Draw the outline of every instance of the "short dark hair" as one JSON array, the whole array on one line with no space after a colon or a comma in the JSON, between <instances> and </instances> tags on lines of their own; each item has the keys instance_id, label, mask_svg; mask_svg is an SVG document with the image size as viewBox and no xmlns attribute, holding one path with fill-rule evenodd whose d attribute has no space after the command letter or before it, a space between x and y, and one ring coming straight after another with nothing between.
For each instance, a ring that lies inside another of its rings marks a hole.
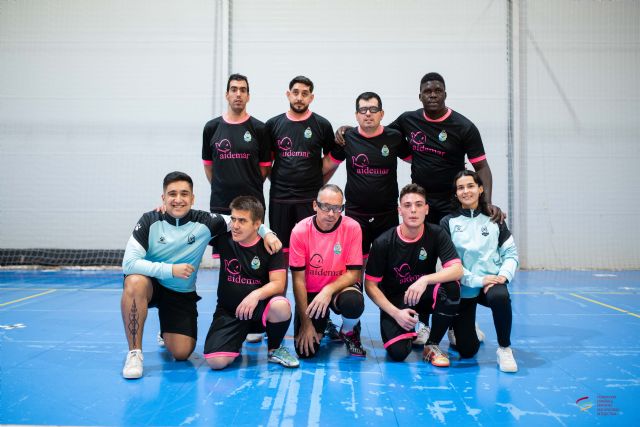
<instances>
[{"instance_id":1,"label":"short dark hair","mask_svg":"<svg viewBox=\"0 0 640 427\"><path fill-rule=\"evenodd\" d=\"M429 81L438 81L442 83L446 90L446 85L444 79L439 73L433 72L429 72L423 76L420 82L420 86L421 86Z\"/></svg>"},{"instance_id":2,"label":"short dark hair","mask_svg":"<svg viewBox=\"0 0 640 427\"><path fill-rule=\"evenodd\" d=\"M258 220L264 223L264 208L261 202L256 198L252 196L238 196L232 200L229 206L230 210L236 210L249 211L251 218L254 222Z\"/></svg>"},{"instance_id":3,"label":"short dark hair","mask_svg":"<svg viewBox=\"0 0 640 427\"><path fill-rule=\"evenodd\" d=\"M314 85L312 81L308 78L304 76L300 75L295 77L290 81L289 86L289 90L291 90L293 86L297 83L300 83L304 85L309 86L311 94L312 92L313 94L314 86Z\"/></svg>"},{"instance_id":4,"label":"short dark hair","mask_svg":"<svg viewBox=\"0 0 640 427\"><path fill-rule=\"evenodd\" d=\"M378 102L378 107L382 109L382 101L379 95L373 92L364 92L359 95L356 99L356 104L355 102L356 110L357 111L359 107L359 101L362 100L368 100L373 99L375 98Z\"/></svg>"},{"instance_id":5,"label":"short dark hair","mask_svg":"<svg viewBox=\"0 0 640 427\"><path fill-rule=\"evenodd\" d=\"M318 198L320 194L320 193L324 191L324 190L328 190L332 191L341 195L344 200L344 195L342 190L338 185L332 184L325 184L319 189L318 194Z\"/></svg>"},{"instance_id":6,"label":"short dark hair","mask_svg":"<svg viewBox=\"0 0 640 427\"><path fill-rule=\"evenodd\" d=\"M405 195L410 194L418 194L422 196L425 200L426 202L426 192L424 188L417 184L413 183L405 185L400 191L399 200L401 200Z\"/></svg>"},{"instance_id":7,"label":"short dark hair","mask_svg":"<svg viewBox=\"0 0 640 427\"><path fill-rule=\"evenodd\" d=\"M465 176L471 176L476 184L484 187L483 182L481 178L477 172L465 169L457 173L453 181L453 185L452 206L454 210L461 209L461 204L456 195L457 191L457 181L461 178ZM486 199L484 190L479 196L478 205L478 210L487 216L491 216Z\"/></svg>"},{"instance_id":8,"label":"short dark hair","mask_svg":"<svg viewBox=\"0 0 640 427\"><path fill-rule=\"evenodd\" d=\"M165 191L168 186L174 182L183 181L187 182L193 191L193 182L191 177L187 174L183 172L178 171L174 171L167 174L163 181L163 191Z\"/></svg>"},{"instance_id":9,"label":"short dark hair","mask_svg":"<svg viewBox=\"0 0 640 427\"><path fill-rule=\"evenodd\" d=\"M230 84L232 80L239 81L245 81L247 85L247 93L249 93L249 85L248 78L242 74L234 73L229 76L226 89L226 92L228 92L230 88Z\"/></svg>"}]
</instances>

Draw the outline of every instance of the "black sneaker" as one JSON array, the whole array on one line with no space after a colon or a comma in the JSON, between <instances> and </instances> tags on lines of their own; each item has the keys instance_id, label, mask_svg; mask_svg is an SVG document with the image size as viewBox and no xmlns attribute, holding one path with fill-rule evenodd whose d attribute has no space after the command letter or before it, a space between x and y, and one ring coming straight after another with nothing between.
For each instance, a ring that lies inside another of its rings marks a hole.
<instances>
[{"instance_id":1,"label":"black sneaker","mask_svg":"<svg viewBox=\"0 0 640 427\"><path fill-rule=\"evenodd\" d=\"M329 317L324 333L324 335L329 338L330 341L335 342L341 342L343 341L341 336L336 326L331 320Z\"/></svg>"},{"instance_id":2,"label":"black sneaker","mask_svg":"<svg viewBox=\"0 0 640 427\"><path fill-rule=\"evenodd\" d=\"M340 335L343 341L344 341L351 356L360 357L366 357L366 352L363 347L360 340L360 334L355 330L345 334L340 331Z\"/></svg>"}]
</instances>

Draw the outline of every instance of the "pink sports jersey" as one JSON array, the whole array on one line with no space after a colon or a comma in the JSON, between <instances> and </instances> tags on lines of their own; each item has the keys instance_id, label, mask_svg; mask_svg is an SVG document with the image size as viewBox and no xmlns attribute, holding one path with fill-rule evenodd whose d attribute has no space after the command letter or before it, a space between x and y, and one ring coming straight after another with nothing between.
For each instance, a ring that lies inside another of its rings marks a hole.
<instances>
[{"instance_id":1,"label":"pink sports jersey","mask_svg":"<svg viewBox=\"0 0 640 427\"><path fill-rule=\"evenodd\" d=\"M361 247L362 233L360 225L354 220L343 215L338 227L329 232L324 232L318 229L313 216L301 220L292 231L290 242L289 262L292 270L305 268L305 279L307 291L312 293L319 292L325 286L334 281L349 269L361 269L363 262Z\"/></svg>"}]
</instances>

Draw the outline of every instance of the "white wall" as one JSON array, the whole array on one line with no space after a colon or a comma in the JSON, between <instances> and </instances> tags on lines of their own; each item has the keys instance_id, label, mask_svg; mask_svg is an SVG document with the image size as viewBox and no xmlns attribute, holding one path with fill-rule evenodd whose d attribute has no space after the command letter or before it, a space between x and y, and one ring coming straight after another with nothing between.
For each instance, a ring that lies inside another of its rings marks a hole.
<instances>
[{"instance_id":1,"label":"white wall","mask_svg":"<svg viewBox=\"0 0 640 427\"><path fill-rule=\"evenodd\" d=\"M311 108L337 125L354 122L353 101L360 92L373 89L383 97L386 124L405 110L418 108L418 81L427 71L439 71L447 81L448 105L470 118L481 131L494 177L494 201L506 209L509 189L515 194L514 230L526 268L640 268L636 247L640 232L633 222L640 208L631 171L638 163L640 82L640 5L637 1L554 0L514 2L516 9L516 152L515 184L510 189L507 177L508 64L507 2L498 0L412 1L231 1L230 70L223 69L222 0L156 1L37 0L0 3L0 248L48 247L122 249L139 214L159 203L162 177L170 170L183 170L195 177L196 207L207 209L209 192L200 161L202 125L219 113L227 71L247 74L251 84L250 112L263 121L287 109L284 93L292 76L304 73L316 82L316 98ZM409 180L409 167L402 167L400 185ZM344 184L343 171L334 181Z\"/></svg>"},{"instance_id":2,"label":"white wall","mask_svg":"<svg viewBox=\"0 0 640 427\"><path fill-rule=\"evenodd\" d=\"M640 228L636 226L640 204L635 184L640 156L638 146L640 139L640 3L629 1L600 2L596 1L527 1L522 29L526 48L526 87L522 102L526 112L526 132L520 141L522 152L517 173L524 175L523 184L518 190L521 200L519 236L524 254L524 264L532 268L640 268L639 242Z\"/></svg>"}]
</instances>

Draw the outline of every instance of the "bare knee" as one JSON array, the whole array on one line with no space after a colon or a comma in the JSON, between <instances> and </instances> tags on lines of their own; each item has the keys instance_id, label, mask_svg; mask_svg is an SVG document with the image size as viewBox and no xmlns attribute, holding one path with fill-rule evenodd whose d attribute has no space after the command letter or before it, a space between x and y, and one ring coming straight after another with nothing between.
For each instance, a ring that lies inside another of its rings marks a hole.
<instances>
[{"instance_id":1,"label":"bare knee","mask_svg":"<svg viewBox=\"0 0 640 427\"><path fill-rule=\"evenodd\" d=\"M123 292L126 297L138 299L138 298L143 297L147 299L150 290L151 284L151 280L147 276L136 274L130 275L125 278Z\"/></svg>"},{"instance_id":2,"label":"bare knee","mask_svg":"<svg viewBox=\"0 0 640 427\"><path fill-rule=\"evenodd\" d=\"M165 346L176 360L181 361L187 360L195 349L195 339L185 335L172 333L164 333L163 338L165 342Z\"/></svg>"},{"instance_id":3,"label":"bare knee","mask_svg":"<svg viewBox=\"0 0 640 427\"><path fill-rule=\"evenodd\" d=\"M271 302L268 315L267 316L267 320L272 323L284 322L291 318L291 308L288 300L284 299L278 299Z\"/></svg>"},{"instance_id":4,"label":"bare knee","mask_svg":"<svg viewBox=\"0 0 640 427\"><path fill-rule=\"evenodd\" d=\"M221 370L225 368L231 364L235 359L234 357L222 356L211 357L206 359L207 363L211 369L216 370Z\"/></svg>"}]
</instances>

